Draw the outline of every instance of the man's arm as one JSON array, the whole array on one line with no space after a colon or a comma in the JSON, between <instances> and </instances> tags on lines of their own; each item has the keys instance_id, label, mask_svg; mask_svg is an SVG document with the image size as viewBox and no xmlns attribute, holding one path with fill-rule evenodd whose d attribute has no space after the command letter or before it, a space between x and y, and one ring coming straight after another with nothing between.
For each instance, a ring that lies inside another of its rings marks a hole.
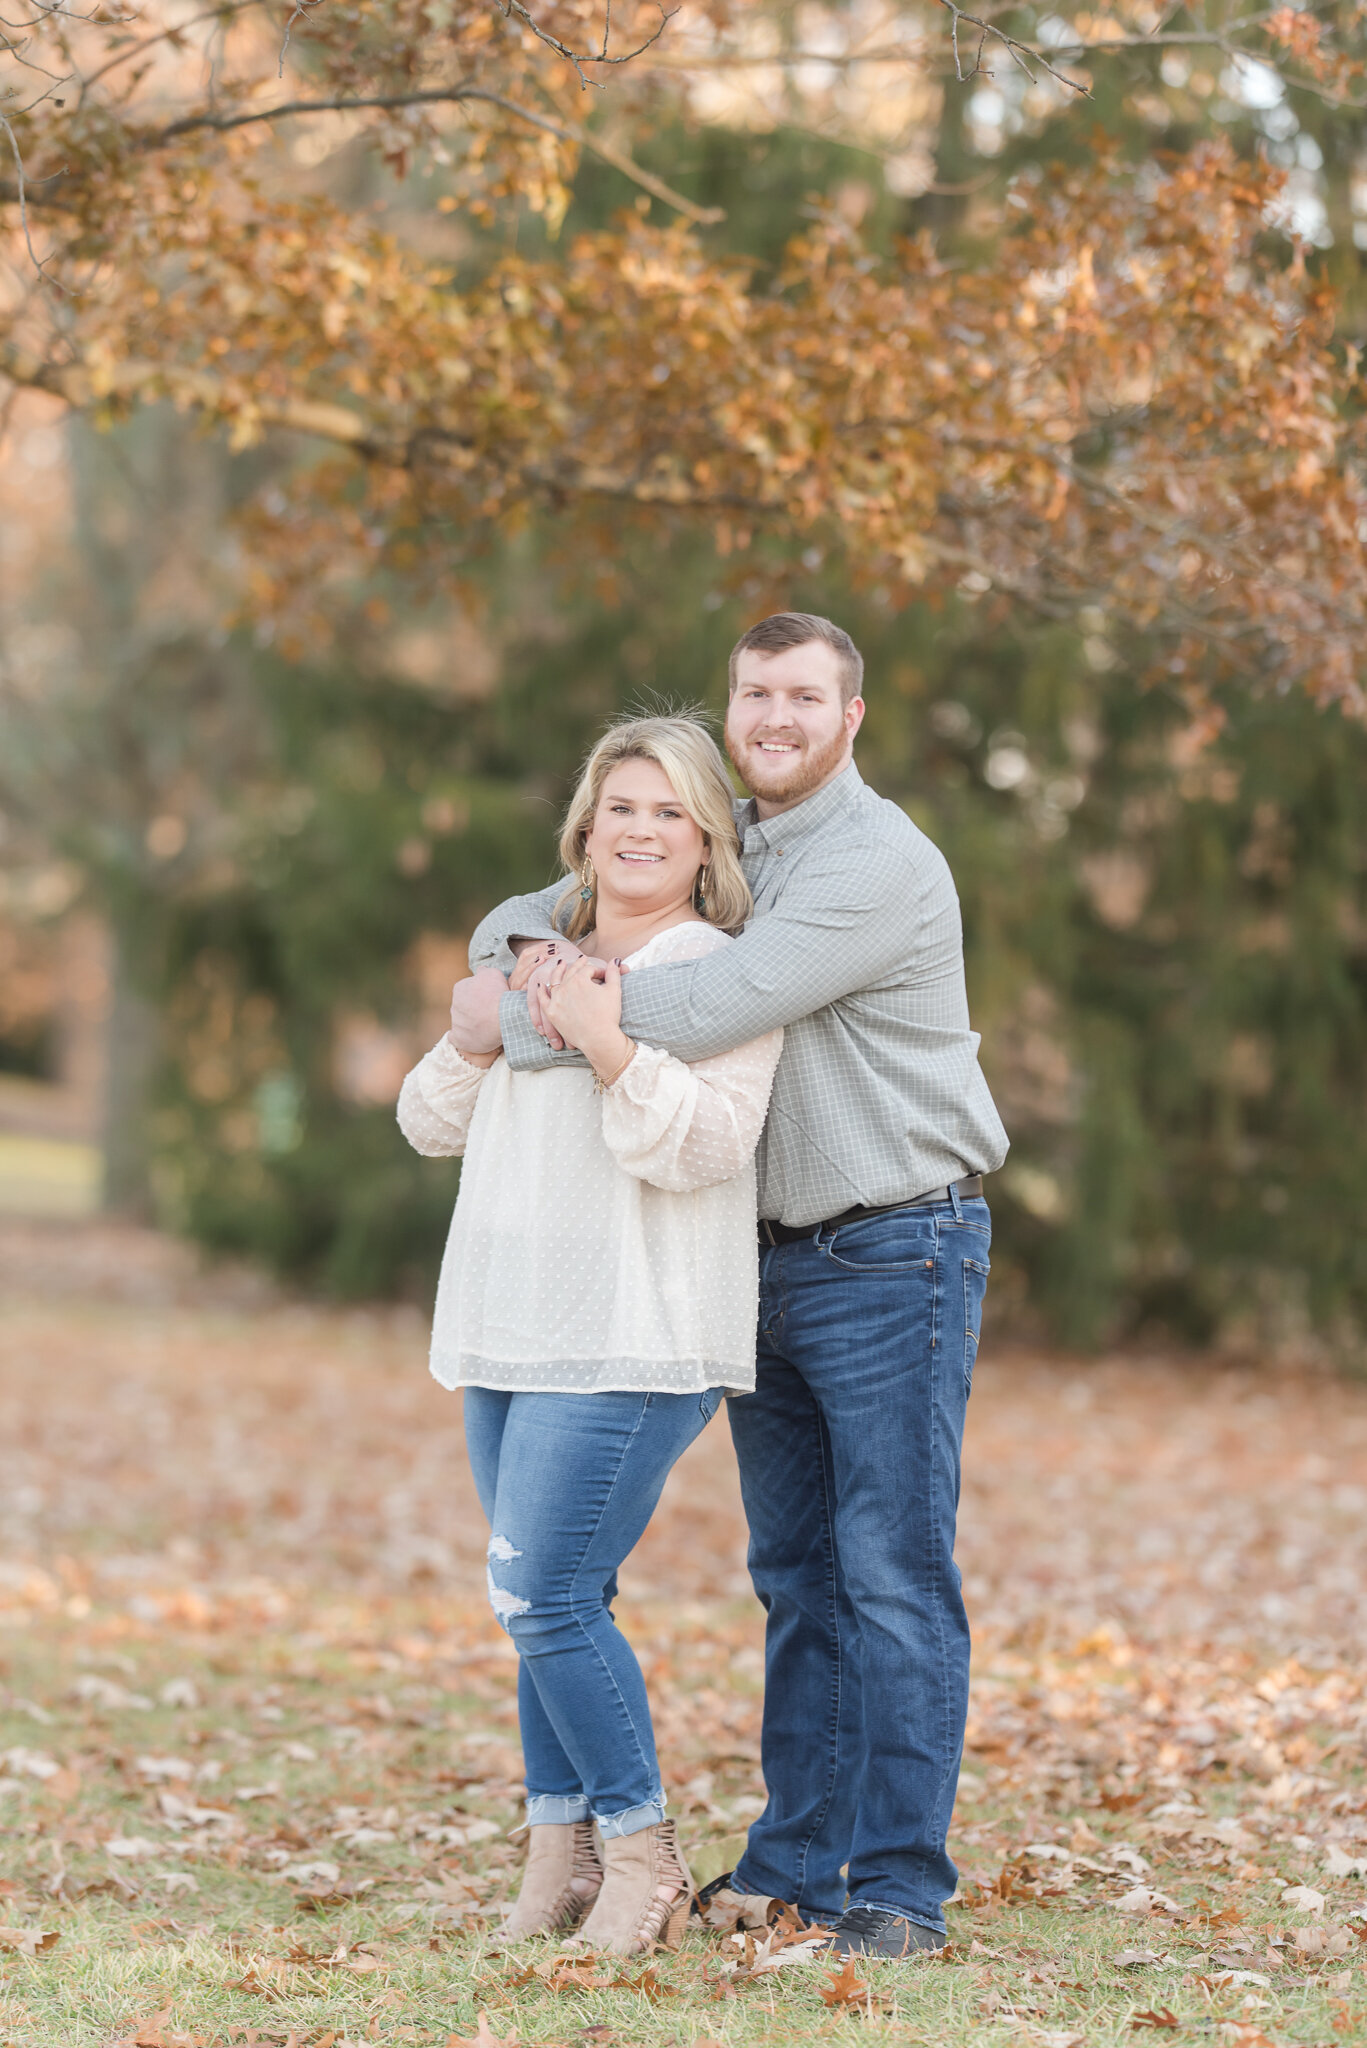
<instances>
[{"instance_id":1,"label":"man's arm","mask_svg":"<svg viewBox=\"0 0 1367 2048\"><path fill-rule=\"evenodd\" d=\"M803 1017L858 989L873 986L906 965L931 936L926 964L936 963L943 944L959 947L958 903L947 871L911 862L891 847L848 846L833 851L796 880L788 898L754 921L734 943L693 962L647 968L629 974L623 984L622 1028L628 1035L688 1061L712 1057ZM562 1063L529 1024L524 996L508 994L499 1005L505 1053L513 1069L529 1069Z\"/></svg>"},{"instance_id":2,"label":"man's arm","mask_svg":"<svg viewBox=\"0 0 1367 2048\"><path fill-rule=\"evenodd\" d=\"M552 920L553 908L566 886L562 880L537 893L508 899L482 920L470 941L469 964L473 973L492 965L505 974L511 973L516 959L508 944L510 938L557 939L564 937Z\"/></svg>"},{"instance_id":3,"label":"man's arm","mask_svg":"<svg viewBox=\"0 0 1367 2048\"><path fill-rule=\"evenodd\" d=\"M533 894L508 899L483 919L470 940L469 957L472 974L492 964L505 974L512 973L517 959L508 942L513 939L563 939L564 933L552 922L554 909L566 885L561 881ZM498 1008L505 1049L511 1067L526 1070L562 1065L587 1066L581 1054L569 1048L554 1051L529 1022L526 993L506 994Z\"/></svg>"}]
</instances>

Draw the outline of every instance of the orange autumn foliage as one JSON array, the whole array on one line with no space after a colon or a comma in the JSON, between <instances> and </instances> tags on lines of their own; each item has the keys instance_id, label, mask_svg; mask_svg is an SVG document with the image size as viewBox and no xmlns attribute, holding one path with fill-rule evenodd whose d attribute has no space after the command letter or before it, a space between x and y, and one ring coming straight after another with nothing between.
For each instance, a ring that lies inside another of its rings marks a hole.
<instances>
[{"instance_id":1,"label":"orange autumn foliage","mask_svg":"<svg viewBox=\"0 0 1367 2048\"><path fill-rule=\"evenodd\" d=\"M279 24L241 8L212 99L202 94L194 38L166 28L92 58L108 27L62 16L53 30L80 86L13 122L30 205L8 196L17 275L26 231L52 279L12 293L0 321L0 367L13 381L110 414L163 398L218 423L239 447L280 429L303 435L319 455L255 508L255 607L323 627L334 582L380 565L443 569L453 546L541 510L581 507L584 539L611 546L615 506L662 532L700 521L730 550L772 539L790 553L816 540L901 597L935 583L1003 595L1051 615L1099 606L1179 690L1222 675L1253 685L1302 682L1318 699L1363 708L1356 668L1367 608L1355 355L1335 342L1333 294L1274 234L1281 178L1217 143L1139 171L1113 156L1010 186L997 217L976 221L980 258L950 263L928 238L876 255L834 210L792 242L776 277L713 251L701 210L584 122L582 79L627 77L602 59L650 61L661 17L640 9L607 47L589 0L538 9L332 6L291 28L307 44L307 90L276 84ZM396 171L426 148L446 149L460 203L487 217L514 194L557 224L581 149L605 153L677 217L668 225L637 215L537 261L509 255L465 280L285 170L275 139L281 109L340 106ZM651 96L634 85L621 106L644 127ZM1295 23L1276 29L1294 54Z\"/></svg>"}]
</instances>

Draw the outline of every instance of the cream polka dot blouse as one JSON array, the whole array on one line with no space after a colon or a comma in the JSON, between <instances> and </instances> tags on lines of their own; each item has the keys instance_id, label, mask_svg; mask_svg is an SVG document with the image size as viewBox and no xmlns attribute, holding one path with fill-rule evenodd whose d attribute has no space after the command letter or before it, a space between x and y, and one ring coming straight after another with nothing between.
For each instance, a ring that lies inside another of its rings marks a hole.
<instances>
[{"instance_id":1,"label":"cream polka dot blouse","mask_svg":"<svg viewBox=\"0 0 1367 2048\"><path fill-rule=\"evenodd\" d=\"M426 1156L465 1155L460 1187L438 1286L430 1368L442 1385L557 1392L751 1390L754 1384L757 1254L755 1153L783 1040L777 1030L723 1055L688 1064L643 1043L623 1075L600 1096L591 1072L575 1066L514 1073L501 1058L488 1068L473 1067L443 1038L406 1077L397 1116L409 1143ZM695 959L732 941L703 923L683 923L657 935L626 963L632 968Z\"/></svg>"}]
</instances>

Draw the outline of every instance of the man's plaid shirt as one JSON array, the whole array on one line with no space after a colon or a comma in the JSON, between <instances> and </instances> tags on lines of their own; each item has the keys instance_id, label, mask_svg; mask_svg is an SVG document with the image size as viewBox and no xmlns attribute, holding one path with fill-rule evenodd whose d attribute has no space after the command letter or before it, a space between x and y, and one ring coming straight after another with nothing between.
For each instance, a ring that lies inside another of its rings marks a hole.
<instances>
[{"instance_id":1,"label":"man's plaid shirt","mask_svg":"<svg viewBox=\"0 0 1367 2048\"><path fill-rule=\"evenodd\" d=\"M757 820L753 801L737 805L743 864L755 901L755 916L734 945L695 962L649 968L628 976L623 986L623 1030L688 1062L713 1056L781 1025L787 1033L758 1157L759 1216L797 1226L813 1225L858 1203L873 1206L907 1200L970 1173L995 1171L1006 1155L1008 1142L977 1059L979 1039L969 1025L958 900L945 857L896 805L874 794L852 765L806 801L769 820ZM471 966L512 967L509 936L556 937L551 913L564 881L536 895L510 899L480 924L470 945ZM554 1053L528 1022L525 995L508 995L500 1008L506 1056L516 1069L544 1067L580 1056Z\"/></svg>"}]
</instances>

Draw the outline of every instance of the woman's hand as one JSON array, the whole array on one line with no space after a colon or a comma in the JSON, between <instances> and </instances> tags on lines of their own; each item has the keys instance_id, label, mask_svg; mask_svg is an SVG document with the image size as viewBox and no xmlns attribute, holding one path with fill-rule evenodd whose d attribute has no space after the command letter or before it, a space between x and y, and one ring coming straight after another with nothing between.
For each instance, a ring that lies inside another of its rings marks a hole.
<instances>
[{"instance_id":1,"label":"woman's hand","mask_svg":"<svg viewBox=\"0 0 1367 2048\"><path fill-rule=\"evenodd\" d=\"M556 964L559 960L571 961L581 956L580 949L573 941L562 939L527 942L520 950L508 983L509 991L519 992L527 988L535 971L541 967Z\"/></svg>"},{"instance_id":2,"label":"woman's hand","mask_svg":"<svg viewBox=\"0 0 1367 2048\"><path fill-rule=\"evenodd\" d=\"M555 1034L567 1045L584 1053L602 1082L610 1083L625 1069L637 1047L621 1030L621 970L615 961L601 962L582 956L572 962L560 962L544 972L540 994L542 1014Z\"/></svg>"}]
</instances>

